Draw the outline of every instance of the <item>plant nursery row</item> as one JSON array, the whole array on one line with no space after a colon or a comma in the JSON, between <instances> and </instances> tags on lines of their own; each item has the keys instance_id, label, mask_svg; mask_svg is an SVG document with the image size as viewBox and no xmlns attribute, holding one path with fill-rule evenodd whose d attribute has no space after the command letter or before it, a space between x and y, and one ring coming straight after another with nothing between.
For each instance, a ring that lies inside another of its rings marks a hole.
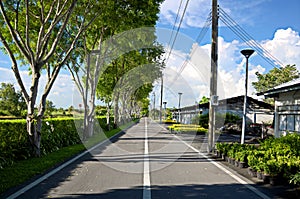
<instances>
[{"instance_id":1,"label":"plant nursery row","mask_svg":"<svg viewBox=\"0 0 300 199\"><path fill-rule=\"evenodd\" d=\"M279 138L268 138L262 141L256 145L250 144L228 143L217 143L216 146L217 152L217 156L221 157L230 163L240 167L247 168L248 170L248 174L252 176L261 179L266 183L274 184L285 183L289 183L300 187L300 135L295 133L291 133Z\"/></svg>"}]
</instances>

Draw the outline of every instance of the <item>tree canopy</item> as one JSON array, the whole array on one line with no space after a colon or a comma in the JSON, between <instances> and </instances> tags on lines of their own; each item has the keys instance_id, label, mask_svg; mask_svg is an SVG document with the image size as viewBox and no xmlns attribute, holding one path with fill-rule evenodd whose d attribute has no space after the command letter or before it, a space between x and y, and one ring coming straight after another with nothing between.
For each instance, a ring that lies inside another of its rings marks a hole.
<instances>
[{"instance_id":1,"label":"tree canopy","mask_svg":"<svg viewBox=\"0 0 300 199\"><path fill-rule=\"evenodd\" d=\"M292 80L296 78L299 78L299 72L296 67L296 65L288 65L284 67L276 68L276 67L272 69L267 73L266 74L262 74L258 72L255 73L258 80L257 82L253 82L252 84L254 88L255 88L257 92L263 92L271 89L281 84Z\"/></svg>"},{"instance_id":2,"label":"tree canopy","mask_svg":"<svg viewBox=\"0 0 300 199\"><path fill-rule=\"evenodd\" d=\"M16 91L13 85L14 84L6 83L1 83L0 88L0 106L2 114L13 116L22 116L22 110L23 112L26 108L26 104L24 100L20 91Z\"/></svg>"}]
</instances>

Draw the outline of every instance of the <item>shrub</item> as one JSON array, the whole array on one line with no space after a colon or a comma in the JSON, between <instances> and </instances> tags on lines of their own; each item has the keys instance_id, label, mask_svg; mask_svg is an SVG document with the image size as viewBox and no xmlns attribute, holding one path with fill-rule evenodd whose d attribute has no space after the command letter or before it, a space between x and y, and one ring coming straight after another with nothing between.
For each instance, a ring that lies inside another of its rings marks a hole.
<instances>
[{"instance_id":1,"label":"shrub","mask_svg":"<svg viewBox=\"0 0 300 199\"><path fill-rule=\"evenodd\" d=\"M26 159L31 157L31 147L26 129L26 120L0 120L0 168L7 166L11 164L16 160ZM79 120L81 119L67 118L55 118L53 119L47 119L43 120L42 127L41 150L41 154L44 155L57 150L63 147L72 145L77 144L81 142L80 138L81 134L76 128L74 120ZM106 124L106 118L102 117L97 118L101 127L105 129L107 125Z\"/></svg>"}]
</instances>

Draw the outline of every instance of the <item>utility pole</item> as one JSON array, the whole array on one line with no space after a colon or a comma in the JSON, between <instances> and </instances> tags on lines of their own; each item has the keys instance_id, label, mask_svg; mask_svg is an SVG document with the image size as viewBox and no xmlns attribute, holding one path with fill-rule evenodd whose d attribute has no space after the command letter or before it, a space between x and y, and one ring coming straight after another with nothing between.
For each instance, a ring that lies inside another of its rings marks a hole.
<instances>
[{"instance_id":1,"label":"utility pole","mask_svg":"<svg viewBox=\"0 0 300 199\"><path fill-rule=\"evenodd\" d=\"M213 152L214 148L215 138L215 107L216 109L215 104L212 103L217 95L217 78L218 62L217 64L218 58L218 9L218 5L217 0L212 0L212 33L211 54L211 68L210 89L210 97L209 118L209 124L208 145L208 153Z\"/></svg>"},{"instance_id":2,"label":"utility pole","mask_svg":"<svg viewBox=\"0 0 300 199\"><path fill-rule=\"evenodd\" d=\"M183 93L180 92L178 93L179 97L178 110L178 121L180 124L181 120L181 114L180 116L181 113L181 109L180 111L181 105L180 101L181 103L181 97Z\"/></svg>"}]
</instances>

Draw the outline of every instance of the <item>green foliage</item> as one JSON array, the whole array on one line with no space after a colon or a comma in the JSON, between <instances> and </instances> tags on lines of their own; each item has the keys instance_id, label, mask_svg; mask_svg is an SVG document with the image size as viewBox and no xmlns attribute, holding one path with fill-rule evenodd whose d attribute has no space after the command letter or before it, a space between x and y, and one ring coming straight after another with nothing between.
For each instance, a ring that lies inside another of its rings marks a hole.
<instances>
[{"instance_id":1,"label":"green foliage","mask_svg":"<svg viewBox=\"0 0 300 199\"><path fill-rule=\"evenodd\" d=\"M204 128L199 125L195 125L181 124L174 124L170 126L168 126L168 129L172 132L188 132L203 133L207 133L207 129Z\"/></svg>"},{"instance_id":2,"label":"green foliage","mask_svg":"<svg viewBox=\"0 0 300 199\"><path fill-rule=\"evenodd\" d=\"M296 173L297 174L292 175L290 180L289 183L292 184L300 186L300 171Z\"/></svg>"},{"instance_id":3,"label":"green foliage","mask_svg":"<svg viewBox=\"0 0 300 199\"><path fill-rule=\"evenodd\" d=\"M0 90L0 106L2 115L19 116L23 116L22 111L25 110L26 110L26 104L22 97L22 95L20 91L16 91L13 85L14 84L6 83L1 83Z\"/></svg>"},{"instance_id":4,"label":"green foliage","mask_svg":"<svg viewBox=\"0 0 300 199\"><path fill-rule=\"evenodd\" d=\"M28 139L28 135L26 131L26 120L0 120L0 161L0 168L12 164L15 160L19 160L26 159L31 157L31 146ZM43 138L41 142L41 154L44 155L57 150L64 147L76 144L81 143L80 138L81 134L75 126L74 119L72 118L55 118L44 120L42 126L42 136ZM101 127L105 130L107 129L106 118L98 117L98 121Z\"/></svg>"},{"instance_id":5,"label":"green foliage","mask_svg":"<svg viewBox=\"0 0 300 199\"><path fill-rule=\"evenodd\" d=\"M296 67L295 65L286 65L288 66L277 68L275 67L265 74L261 74L258 72L256 72L257 82L253 82L252 84L254 88L255 88L257 92L263 92L271 89L281 84L292 80L296 78L299 78L299 72Z\"/></svg>"},{"instance_id":6,"label":"green foliage","mask_svg":"<svg viewBox=\"0 0 300 199\"><path fill-rule=\"evenodd\" d=\"M200 101L199 104L202 104L209 103L209 101L210 99L205 96L203 96Z\"/></svg>"},{"instance_id":7,"label":"green foliage","mask_svg":"<svg viewBox=\"0 0 300 199\"><path fill-rule=\"evenodd\" d=\"M230 123L236 123L241 120L240 116L236 115L232 113L224 113L226 114L217 113L216 116L216 124L217 128L219 128L225 124ZM194 124L198 124L203 127L206 128L208 128L209 115L208 113L206 114L202 114L197 116L192 119L192 123Z\"/></svg>"},{"instance_id":8,"label":"green foliage","mask_svg":"<svg viewBox=\"0 0 300 199\"><path fill-rule=\"evenodd\" d=\"M217 150L226 155L233 158L243 161L247 162L250 167L257 171L261 171L272 176L281 175L285 178L289 179L290 183L299 183L300 161L300 135L295 133L296 134L289 134L286 136L279 138L269 138L261 142L259 146L249 145L243 145L235 143L217 143L216 146Z\"/></svg>"}]
</instances>

